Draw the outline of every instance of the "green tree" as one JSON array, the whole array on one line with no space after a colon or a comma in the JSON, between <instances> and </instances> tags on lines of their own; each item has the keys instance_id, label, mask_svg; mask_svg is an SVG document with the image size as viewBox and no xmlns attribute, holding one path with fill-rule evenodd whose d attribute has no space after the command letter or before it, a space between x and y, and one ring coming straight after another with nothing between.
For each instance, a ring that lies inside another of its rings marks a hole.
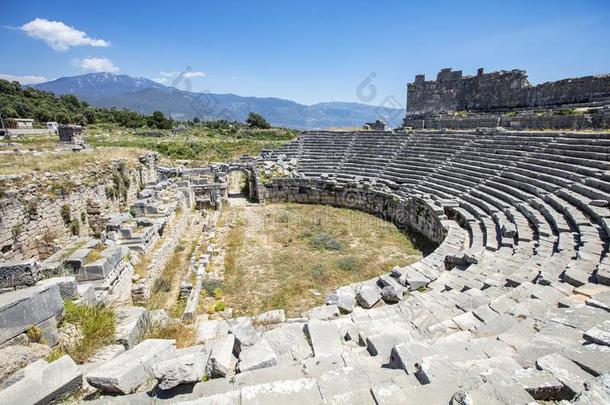
<instances>
[{"instance_id":1,"label":"green tree","mask_svg":"<svg viewBox=\"0 0 610 405\"><path fill-rule=\"evenodd\" d=\"M254 112L250 112L246 122L249 126L256 128L266 129L271 128L271 126L263 116L259 114Z\"/></svg>"}]
</instances>

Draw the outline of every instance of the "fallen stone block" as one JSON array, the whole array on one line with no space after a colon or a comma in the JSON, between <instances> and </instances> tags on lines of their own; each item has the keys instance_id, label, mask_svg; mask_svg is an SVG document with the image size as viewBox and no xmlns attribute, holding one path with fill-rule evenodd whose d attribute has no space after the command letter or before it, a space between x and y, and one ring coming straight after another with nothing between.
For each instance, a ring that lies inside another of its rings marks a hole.
<instances>
[{"instance_id":1,"label":"fallen stone block","mask_svg":"<svg viewBox=\"0 0 610 405\"><path fill-rule=\"evenodd\" d=\"M229 330L235 337L237 345L237 352L249 346L256 344L260 339L260 333L255 329L253 324L250 318L240 317L230 322Z\"/></svg>"},{"instance_id":2,"label":"fallen stone block","mask_svg":"<svg viewBox=\"0 0 610 405\"><path fill-rule=\"evenodd\" d=\"M397 285L388 285L383 288L381 292L381 296L384 301L388 303L396 303L402 300L404 292L404 287Z\"/></svg>"},{"instance_id":3,"label":"fallen stone block","mask_svg":"<svg viewBox=\"0 0 610 405\"><path fill-rule=\"evenodd\" d=\"M537 368L548 372L555 376L570 392L570 397L581 392L585 389L585 381L591 376L567 358L557 353L553 353L542 357L537 360L536 363Z\"/></svg>"},{"instance_id":4,"label":"fallen stone block","mask_svg":"<svg viewBox=\"0 0 610 405\"><path fill-rule=\"evenodd\" d=\"M524 388L534 399L542 401L569 399L571 395L564 387L564 386L552 373L542 370L538 370L534 368L517 369L513 374L513 380Z\"/></svg>"},{"instance_id":5,"label":"fallen stone block","mask_svg":"<svg viewBox=\"0 0 610 405\"><path fill-rule=\"evenodd\" d=\"M86 375L86 379L88 383L104 392L112 393L127 394L134 392L138 387L153 377L151 370L152 365L162 360L172 357L175 352L175 340L155 339L148 339L137 345L132 349L127 351L102 365Z\"/></svg>"},{"instance_id":6,"label":"fallen stone block","mask_svg":"<svg viewBox=\"0 0 610 405\"><path fill-rule=\"evenodd\" d=\"M231 367L233 358L233 350L235 342L235 338L234 335L227 335L226 337L220 338L214 342L210 350L210 355L206 367L206 375L212 378L221 377L225 377L228 373Z\"/></svg>"},{"instance_id":7,"label":"fallen stone block","mask_svg":"<svg viewBox=\"0 0 610 405\"><path fill-rule=\"evenodd\" d=\"M356 299L359 305L366 309L368 309L372 307L380 300L381 296L379 291L375 287L367 285L363 285L359 290L357 294Z\"/></svg>"},{"instance_id":8,"label":"fallen stone block","mask_svg":"<svg viewBox=\"0 0 610 405\"><path fill-rule=\"evenodd\" d=\"M64 308L58 285L54 284L47 285L43 284L27 288L0 294L0 337L0 344L5 342L24 332L30 328L62 313Z\"/></svg>"},{"instance_id":9,"label":"fallen stone block","mask_svg":"<svg viewBox=\"0 0 610 405\"><path fill-rule=\"evenodd\" d=\"M257 343L242 350L239 356L239 368L240 372L245 372L277 365L277 356L267 341L263 339Z\"/></svg>"},{"instance_id":10,"label":"fallen stone block","mask_svg":"<svg viewBox=\"0 0 610 405\"><path fill-rule=\"evenodd\" d=\"M226 336L228 334L229 326L226 322L217 320L208 320L200 316L197 319L197 324L196 343L199 344L205 343L212 340Z\"/></svg>"},{"instance_id":11,"label":"fallen stone block","mask_svg":"<svg viewBox=\"0 0 610 405\"><path fill-rule=\"evenodd\" d=\"M21 378L0 392L0 403L5 404L48 404L62 399L79 389L82 385L82 375L78 366L70 357L66 355L50 363L43 360L39 360L25 367L20 373Z\"/></svg>"},{"instance_id":12,"label":"fallen stone block","mask_svg":"<svg viewBox=\"0 0 610 405\"><path fill-rule=\"evenodd\" d=\"M589 329L584 333L583 337L587 340L591 342L596 344L610 346L610 320L606 320L600 324Z\"/></svg>"},{"instance_id":13,"label":"fallen stone block","mask_svg":"<svg viewBox=\"0 0 610 405\"><path fill-rule=\"evenodd\" d=\"M337 302L336 304L339 309L341 313L346 314L352 313L354 309L356 304L356 299L354 295L343 294L339 294L338 297Z\"/></svg>"},{"instance_id":14,"label":"fallen stone block","mask_svg":"<svg viewBox=\"0 0 610 405\"><path fill-rule=\"evenodd\" d=\"M320 357L338 355L343 351L338 327L333 321L322 321L312 320L307 323L306 328L308 334L310 338L313 349L313 353L315 357Z\"/></svg>"},{"instance_id":15,"label":"fallen stone block","mask_svg":"<svg viewBox=\"0 0 610 405\"><path fill-rule=\"evenodd\" d=\"M140 342L145 330L148 326L148 312L144 307L130 306L128 307L120 307L115 310L116 316L116 320L115 339L117 343L124 345L126 349L130 349Z\"/></svg>"},{"instance_id":16,"label":"fallen stone block","mask_svg":"<svg viewBox=\"0 0 610 405\"><path fill-rule=\"evenodd\" d=\"M159 388L163 390L167 390L182 384L199 382L205 374L205 370L207 361L207 354L201 346L199 351L181 355L177 354L177 356L157 363L152 366L152 373L158 381Z\"/></svg>"},{"instance_id":17,"label":"fallen stone block","mask_svg":"<svg viewBox=\"0 0 610 405\"><path fill-rule=\"evenodd\" d=\"M294 323L296 324L287 324L272 330L263 333L263 339L267 341L278 357L278 363L287 362L300 361L312 356L312 350L308 342L304 333L302 324Z\"/></svg>"}]
</instances>

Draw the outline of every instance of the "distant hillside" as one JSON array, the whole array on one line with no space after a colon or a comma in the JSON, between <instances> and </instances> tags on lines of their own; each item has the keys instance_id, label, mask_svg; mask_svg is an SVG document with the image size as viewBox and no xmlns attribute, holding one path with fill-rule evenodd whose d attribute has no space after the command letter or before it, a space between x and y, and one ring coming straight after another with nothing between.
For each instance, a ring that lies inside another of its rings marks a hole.
<instances>
[{"instance_id":1,"label":"distant hillside","mask_svg":"<svg viewBox=\"0 0 610 405\"><path fill-rule=\"evenodd\" d=\"M106 73L92 73L73 77L66 77L33 86L39 89L50 91L57 94L73 94L95 106L125 108L145 114L160 111L177 119L190 119L197 117L204 120L221 119L244 121L249 112L259 112L273 125L300 128L361 127L363 123L379 119L381 111L378 107L355 103L334 102L322 103L307 106L288 100L276 98L244 97L238 95L188 92L165 86L147 79ZM387 123L394 127L399 126L404 115L403 109L384 109L383 114Z\"/></svg>"}]
</instances>

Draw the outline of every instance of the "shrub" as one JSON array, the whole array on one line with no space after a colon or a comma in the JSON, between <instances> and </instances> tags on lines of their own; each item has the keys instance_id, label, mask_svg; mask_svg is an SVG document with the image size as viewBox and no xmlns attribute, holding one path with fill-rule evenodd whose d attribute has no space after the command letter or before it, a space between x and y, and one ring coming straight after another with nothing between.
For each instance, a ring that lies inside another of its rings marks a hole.
<instances>
[{"instance_id":1,"label":"shrub","mask_svg":"<svg viewBox=\"0 0 610 405\"><path fill-rule=\"evenodd\" d=\"M335 239L327 233L322 232L313 236L311 240L311 245L319 249L333 250L337 251L342 249L342 245L341 242Z\"/></svg>"},{"instance_id":2,"label":"shrub","mask_svg":"<svg viewBox=\"0 0 610 405\"><path fill-rule=\"evenodd\" d=\"M264 117L259 114L254 112L250 112L246 122L249 126L256 128L266 129L271 128L271 126Z\"/></svg>"},{"instance_id":3,"label":"shrub","mask_svg":"<svg viewBox=\"0 0 610 405\"><path fill-rule=\"evenodd\" d=\"M214 310L217 312L221 312L225 310L225 303L221 301L217 302L216 302L214 306Z\"/></svg>"},{"instance_id":4,"label":"shrub","mask_svg":"<svg viewBox=\"0 0 610 405\"><path fill-rule=\"evenodd\" d=\"M43 343L44 345L44 341L43 332L41 328L37 326L34 326L29 328L26 332L26 334L30 342L39 343Z\"/></svg>"},{"instance_id":5,"label":"shrub","mask_svg":"<svg viewBox=\"0 0 610 405\"><path fill-rule=\"evenodd\" d=\"M359 270L360 269L360 265L357 260L357 259L352 256L341 257L337 262L337 266L342 270L346 271L355 272Z\"/></svg>"},{"instance_id":6,"label":"shrub","mask_svg":"<svg viewBox=\"0 0 610 405\"><path fill-rule=\"evenodd\" d=\"M60 209L60 214L65 225L67 226L70 224L71 220L71 209L69 205L67 204L63 204Z\"/></svg>"},{"instance_id":7,"label":"shrub","mask_svg":"<svg viewBox=\"0 0 610 405\"><path fill-rule=\"evenodd\" d=\"M169 292L171 289L171 282L168 280L164 278L160 278L155 281L154 286L154 292Z\"/></svg>"},{"instance_id":8,"label":"shrub","mask_svg":"<svg viewBox=\"0 0 610 405\"><path fill-rule=\"evenodd\" d=\"M32 220L36 218L38 214L38 209L37 202L33 200L26 203L25 207L25 211L28 217L28 219Z\"/></svg>"},{"instance_id":9,"label":"shrub","mask_svg":"<svg viewBox=\"0 0 610 405\"><path fill-rule=\"evenodd\" d=\"M103 346L114 342L115 326L115 315L112 309L103 304L87 305L82 305L76 304L71 301L67 301L63 304L65 309L63 321L75 325L81 331L83 338L72 347L66 348L68 354L78 363L82 363L88 360L97 351Z\"/></svg>"},{"instance_id":10,"label":"shrub","mask_svg":"<svg viewBox=\"0 0 610 405\"><path fill-rule=\"evenodd\" d=\"M222 290L222 284L220 281L216 280L208 280L203 282L202 289L206 291L207 296L214 296L214 292L217 288Z\"/></svg>"},{"instance_id":11,"label":"shrub","mask_svg":"<svg viewBox=\"0 0 610 405\"><path fill-rule=\"evenodd\" d=\"M78 220L76 219L75 219L71 221L70 226L70 230L71 232L74 236L78 236L80 233L80 224Z\"/></svg>"},{"instance_id":12,"label":"shrub","mask_svg":"<svg viewBox=\"0 0 610 405\"><path fill-rule=\"evenodd\" d=\"M216 299L220 299L222 298L224 294L223 290L219 287L215 288L214 288L213 292L214 296Z\"/></svg>"}]
</instances>

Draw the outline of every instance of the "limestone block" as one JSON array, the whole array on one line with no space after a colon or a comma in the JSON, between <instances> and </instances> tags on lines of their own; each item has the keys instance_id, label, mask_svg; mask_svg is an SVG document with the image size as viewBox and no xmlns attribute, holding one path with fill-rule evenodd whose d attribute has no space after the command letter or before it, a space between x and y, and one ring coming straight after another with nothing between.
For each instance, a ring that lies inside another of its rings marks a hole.
<instances>
[{"instance_id":1,"label":"limestone block","mask_svg":"<svg viewBox=\"0 0 610 405\"><path fill-rule=\"evenodd\" d=\"M275 352L278 357L278 363L287 362L300 361L312 356L312 350L304 334L302 324L287 324L263 333L263 337L269 344Z\"/></svg>"},{"instance_id":2,"label":"limestone block","mask_svg":"<svg viewBox=\"0 0 610 405\"><path fill-rule=\"evenodd\" d=\"M323 321L311 320L306 324L306 329L309 335L313 349L314 356L317 357L340 355L343 349L341 343L339 330L336 324L331 321Z\"/></svg>"},{"instance_id":3,"label":"limestone block","mask_svg":"<svg viewBox=\"0 0 610 405\"><path fill-rule=\"evenodd\" d=\"M0 295L0 335L0 344L24 332L28 329L62 313L63 309L63 301L57 284L43 284L36 286L5 293Z\"/></svg>"},{"instance_id":4,"label":"limestone block","mask_svg":"<svg viewBox=\"0 0 610 405\"><path fill-rule=\"evenodd\" d=\"M158 386L163 390L170 389L181 384L194 383L200 381L205 374L205 371L207 359L205 351L198 351L198 352L181 355L160 362L153 365L152 370L153 374L158 381Z\"/></svg>"},{"instance_id":5,"label":"limestone block","mask_svg":"<svg viewBox=\"0 0 610 405\"><path fill-rule=\"evenodd\" d=\"M97 368L86 375L87 382L93 386L98 388L104 392L112 393L127 394L134 392L138 387L147 381L152 377L151 371L152 365L158 362L172 357L175 352L175 341L162 339L148 339Z\"/></svg>"},{"instance_id":6,"label":"limestone block","mask_svg":"<svg viewBox=\"0 0 610 405\"><path fill-rule=\"evenodd\" d=\"M235 342L235 338L234 335L227 335L226 337L220 338L214 341L210 350L210 355L206 367L206 375L213 378L218 377L225 377L229 372L233 357L233 350Z\"/></svg>"},{"instance_id":7,"label":"limestone block","mask_svg":"<svg viewBox=\"0 0 610 405\"><path fill-rule=\"evenodd\" d=\"M7 404L46 404L55 402L64 398L78 389L82 386L82 375L78 366L69 356L64 356L49 364L43 360L39 360L29 365L20 372L20 379L0 392L0 403Z\"/></svg>"},{"instance_id":8,"label":"limestone block","mask_svg":"<svg viewBox=\"0 0 610 405\"><path fill-rule=\"evenodd\" d=\"M567 358L557 353L553 353L539 358L536 362L536 366L540 369L553 374L570 392L572 396L586 389L584 383L591 376Z\"/></svg>"},{"instance_id":9,"label":"limestone block","mask_svg":"<svg viewBox=\"0 0 610 405\"><path fill-rule=\"evenodd\" d=\"M378 290L371 286L367 285L363 285L358 292L356 299L359 305L367 309L372 307L380 300L381 296Z\"/></svg>"},{"instance_id":10,"label":"limestone block","mask_svg":"<svg viewBox=\"0 0 610 405\"><path fill-rule=\"evenodd\" d=\"M607 320L587 330L584 334L584 338L589 341L596 344L610 346L610 320Z\"/></svg>"},{"instance_id":11,"label":"limestone block","mask_svg":"<svg viewBox=\"0 0 610 405\"><path fill-rule=\"evenodd\" d=\"M144 307L131 306L126 307L120 307L115 309L116 317L115 339L117 343L124 345L127 350L139 343L148 325L148 312Z\"/></svg>"},{"instance_id":12,"label":"limestone block","mask_svg":"<svg viewBox=\"0 0 610 405\"><path fill-rule=\"evenodd\" d=\"M242 350L239 356L239 368L240 372L247 372L252 370L275 366L277 363L277 356L267 341L264 339L255 344Z\"/></svg>"}]
</instances>

